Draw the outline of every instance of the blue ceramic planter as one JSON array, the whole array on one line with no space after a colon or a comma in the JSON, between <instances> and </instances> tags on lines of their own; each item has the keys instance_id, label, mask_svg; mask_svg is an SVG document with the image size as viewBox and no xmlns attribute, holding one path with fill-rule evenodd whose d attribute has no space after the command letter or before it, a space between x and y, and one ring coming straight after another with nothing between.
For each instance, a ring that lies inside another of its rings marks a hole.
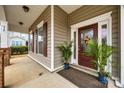
<instances>
[{"instance_id":1,"label":"blue ceramic planter","mask_svg":"<svg viewBox=\"0 0 124 93\"><path fill-rule=\"evenodd\" d=\"M107 78L103 75L99 74L98 78L98 82L99 81L104 84L107 84L108 82Z\"/></svg>"},{"instance_id":2,"label":"blue ceramic planter","mask_svg":"<svg viewBox=\"0 0 124 93\"><path fill-rule=\"evenodd\" d=\"M69 65L69 63L64 63L64 69L66 70L70 68Z\"/></svg>"}]
</instances>

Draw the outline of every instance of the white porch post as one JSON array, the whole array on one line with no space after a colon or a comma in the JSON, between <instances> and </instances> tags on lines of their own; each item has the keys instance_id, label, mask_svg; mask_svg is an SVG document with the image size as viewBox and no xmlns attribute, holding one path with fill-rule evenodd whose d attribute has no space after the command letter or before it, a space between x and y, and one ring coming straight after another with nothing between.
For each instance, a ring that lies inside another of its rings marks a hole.
<instances>
[{"instance_id":1,"label":"white porch post","mask_svg":"<svg viewBox=\"0 0 124 93\"><path fill-rule=\"evenodd\" d=\"M7 21L1 21L0 19L0 39L1 45L0 43L0 48L5 48L9 47L9 45L8 38L9 40L8 35L8 31L7 27L8 29L7 25L8 25ZM3 39L4 37L4 41Z\"/></svg>"},{"instance_id":2,"label":"white porch post","mask_svg":"<svg viewBox=\"0 0 124 93\"><path fill-rule=\"evenodd\" d=\"M121 79L120 82L123 87L124 87L124 40L123 42L124 38L124 25L123 27L124 23L124 5L122 5L121 8L121 34L120 32L121 36L121 73L120 71L121 75Z\"/></svg>"}]
</instances>

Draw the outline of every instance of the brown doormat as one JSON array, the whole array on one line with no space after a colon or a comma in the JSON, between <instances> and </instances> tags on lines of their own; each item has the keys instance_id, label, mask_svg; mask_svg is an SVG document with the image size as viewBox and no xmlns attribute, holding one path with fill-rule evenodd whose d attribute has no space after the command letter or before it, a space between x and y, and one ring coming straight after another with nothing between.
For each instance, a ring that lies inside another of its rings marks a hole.
<instances>
[{"instance_id":1,"label":"brown doormat","mask_svg":"<svg viewBox=\"0 0 124 93\"><path fill-rule=\"evenodd\" d=\"M98 81L97 78L97 77L90 75L86 73L73 68L69 68L71 69L65 70L64 69L58 72L57 73L65 78L76 85L80 88L105 88L105 86Z\"/></svg>"}]
</instances>

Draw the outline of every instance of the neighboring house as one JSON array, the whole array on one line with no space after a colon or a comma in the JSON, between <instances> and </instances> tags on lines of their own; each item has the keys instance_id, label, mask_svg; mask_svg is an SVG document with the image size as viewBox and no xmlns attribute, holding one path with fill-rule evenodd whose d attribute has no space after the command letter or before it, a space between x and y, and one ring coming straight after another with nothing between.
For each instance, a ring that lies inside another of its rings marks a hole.
<instances>
[{"instance_id":1,"label":"neighboring house","mask_svg":"<svg viewBox=\"0 0 124 93\"><path fill-rule=\"evenodd\" d=\"M26 43L27 41L25 39L18 37L14 37L10 39L10 46L27 46Z\"/></svg>"},{"instance_id":2,"label":"neighboring house","mask_svg":"<svg viewBox=\"0 0 124 93\"><path fill-rule=\"evenodd\" d=\"M9 38L10 38L9 42L10 46L28 46L28 34L17 32L10 32L9 30Z\"/></svg>"},{"instance_id":3,"label":"neighboring house","mask_svg":"<svg viewBox=\"0 0 124 93\"><path fill-rule=\"evenodd\" d=\"M95 75L96 70L92 68L91 64L89 61L88 57L84 56L86 55L81 55L79 50L85 49L86 46L81 46L81 44L85 45L85 43L81 41L87 38L86 37L93 39L97 39L99 43L105 42L106 43L116 48L112 56L109 60L110 62L111 60L111 64L108 64L111 68L108 69L111 73L113 79L117 80L122 84L124 84L124 79L122 79L123 74L120 72L124 71L121 67L120 54L120 6L108 5L92 5L85 5L83 6L82 6L76 10L70 13L68 12L64 12L67 10L59 6L48 6L31 26L30 25L29 31L30 35L29 46L29 56L47 69L52 72L62 67L63 67L63 65L61 61L61 54L59 50L55 47L57 46L65 41L69 41L73 40L74 41L74 45L72 49L73 53L72 57L71 58L70 64L78 68L82 67L82 69L86 70L91 73Z\"/></svg>"}]
</instances>

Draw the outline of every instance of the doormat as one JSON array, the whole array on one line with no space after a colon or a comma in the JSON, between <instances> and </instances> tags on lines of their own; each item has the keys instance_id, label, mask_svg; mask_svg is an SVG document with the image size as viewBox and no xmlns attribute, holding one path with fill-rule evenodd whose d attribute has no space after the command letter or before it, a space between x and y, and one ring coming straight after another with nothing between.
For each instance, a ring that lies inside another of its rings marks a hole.
<instances>
[{"instance_id":1,"label":"doormat","mask_svg":"<svg viewBox=\"0 0 124 93\"><path fill-rule=\"evenodd\" d=\"M97 80L97 77L90 75L86 73L73 68L69 68L71 69L65 70L64 69L58 72L57 73L71 82L76 85L80 88L105 88L105 86Z\"/></svg>"}]
</instances>

